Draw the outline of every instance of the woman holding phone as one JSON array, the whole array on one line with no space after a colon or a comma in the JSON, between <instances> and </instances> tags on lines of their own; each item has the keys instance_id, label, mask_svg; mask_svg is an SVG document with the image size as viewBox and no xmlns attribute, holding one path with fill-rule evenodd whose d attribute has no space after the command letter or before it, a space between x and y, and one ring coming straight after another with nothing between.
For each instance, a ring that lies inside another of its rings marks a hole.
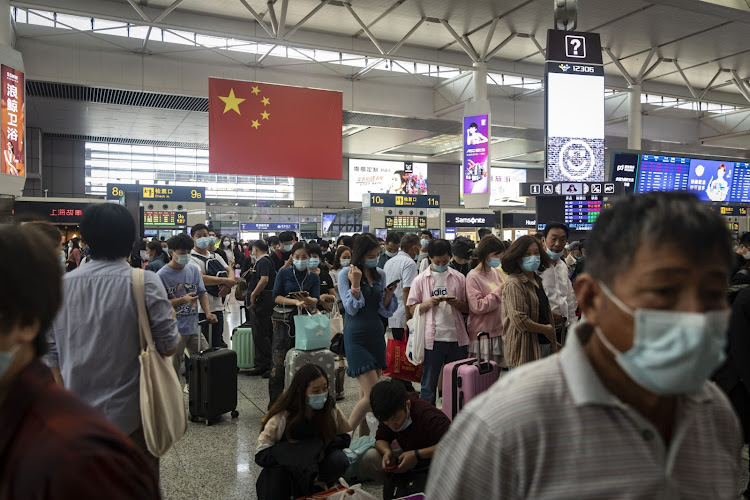
<instances>
[{"instance_id":1,"label":"woman holding phone","mask_svg":"<svg viewBox=\"0 0 750 500\"><path fill-rule=\"evenodd\" d=\"M273 323L272 350L272 365L269 385L270 407L282 393L284 389L284 365L287 352L295 346L295 329L293 316L297 314L302 308L312 311L316 309L320 295L320 277L308 269L308 263L310 256L308 245L304 242L298 242L293 247L290 254L293 265L279 270L274 282L273 297L275 304L272 316Z\"/></svg>"},{"instance_id":2,"label":"woman holding phone","mask_svg":"<svg viewBox=\"0 0 750 500\"><path fill-rule=\"evenodd\" d=\"M373 386L378 383L382 370L386 368L386 347L383 323L380 316L391 317L397 308L398 302L393 292L397 286L385 287L385 272L377 267L380 254L380 245L372 234L364 233L355 241L352 252L351 265L342 269L338 278L338 288L346 312L344 334L348 364L347 375L357 379L360 389L360 398L349 418L349 423L353 430L364 423L366 414L370 411L369 395ZM368 432L365 424L360 430L360 434L365 436Z\"/></svg>"}]
</instances>

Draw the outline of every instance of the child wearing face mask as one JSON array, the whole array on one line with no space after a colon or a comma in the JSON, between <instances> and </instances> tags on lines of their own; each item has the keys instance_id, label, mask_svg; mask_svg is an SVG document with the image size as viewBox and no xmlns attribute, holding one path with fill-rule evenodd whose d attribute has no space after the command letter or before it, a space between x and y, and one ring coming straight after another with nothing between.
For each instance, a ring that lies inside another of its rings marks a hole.
<instances>
[{"instance_id":1,"label":"child wearing face mask","mask_svg":"<svg viewBox=\"0 0 750 500\"><path fill-rule=\"evenodd\" d=\"M352 430L343 414L329 395L327 374L320 366L309 364L302 367L295 375L289 387L273 405L263 420L254 461L263 468L256 484L258 500L305 497L327 488L330 484L335 483L348 467L348 459L342 450L350 445Z\"/></svg>"}]
</instances>

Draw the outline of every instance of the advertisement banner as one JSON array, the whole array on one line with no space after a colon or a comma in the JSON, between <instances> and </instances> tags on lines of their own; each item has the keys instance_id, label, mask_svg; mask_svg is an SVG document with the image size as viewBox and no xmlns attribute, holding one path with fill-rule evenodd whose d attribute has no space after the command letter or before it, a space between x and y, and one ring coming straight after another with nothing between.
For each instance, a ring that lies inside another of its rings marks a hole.
<instances>
[{"instance_id":1,"label":"advertisement banner","mask_svg":"<svg viewBox=\"0 0 750 500\"><path fill-rule=\"evenodd\" d=\"M484 114L473 116L465 116L464 121L463 176L463 189L465 194L488 194L488 186L490 143L490 132L489 115Z\"/></svg>"},{"instance_id":2,"label":"advertisement banner","mask_svg":"<svg viewBox=\"0 0 750 500\"><path fill-rule=\"evenodd\" d=\"M517 169L511 168L491 167L490 172L491 181L490 186L490 199L489 206L525 206L527 202L526 197L520 195L520 184L525 183L527 179L527 170L521 168ZM464 183L459 181L460 189L460 204L464 206Z\"/></svg>"},{"instance_id":3,"label":"advertisement banner","mask_svg":"<svg viewBox=\"0 0 750 500\"><path fill-rule=\"evenodd\" d=\"M14 69L6 65L1 65L0 70L2 74L0 78L2 87L0 110L0 130L2 134L2 149L3 153L2 166L0 172L11 175L26 176L25 157L25 124L24 75L22 71Z\"/></svg>"},{"instance_id":4,"label":"advertisement banner","mask_svg":"<svg viewBox=\"0 0 750 500\"><path fill-rule=\"evenodd\" d=\"M349 202L362 202L364 194L377 193L405 195L428 195L427 180L427 163L420 163L373 160L349 159Z\"/></svg>"}]
</instances>

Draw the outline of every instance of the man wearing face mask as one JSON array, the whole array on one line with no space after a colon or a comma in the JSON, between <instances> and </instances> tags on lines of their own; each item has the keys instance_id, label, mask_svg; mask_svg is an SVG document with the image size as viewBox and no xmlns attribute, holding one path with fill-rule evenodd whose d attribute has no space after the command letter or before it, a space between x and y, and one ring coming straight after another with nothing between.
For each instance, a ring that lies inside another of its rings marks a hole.
<instances>
[{"instance_id":1,"label":"man wearing face mask","mask_svg":"<svg viewBox=\"0 0 750 500\"><path fill-rule=\"evenodd\" d=\"M203 224L196 224L190 229L194 242L194 248L190 255L192 264L196 265L200 269L204 284L210 292L208 300L210 308L206 311L201 303L199 321L205 320L210 312L217 317L217 322L210 324L201 325L202 332L212 345L209 347L228 347L223 340L224 324L224 303L228 294L237 281L232 270L221 256L212 251L217 242L215 237L211 237L207 226ZM222 276L209 274L209 260L217 260L224 271ZM211 286L219 286L218 296L209 290Z\"/></svg>"},{"instance_id":2,"label":"man wearing face mask","mask_svg":"<svg viewBox=\"0 0 750 500\"><path fill-rule=\"evenodd\" d=\"M423 230L420 234L420 243L421 247L419 253L417 257L417 261L418 269L420 273L424 271L430 264L428 256L427 247L432 239L432 233L428 230ZM425 263L424 261L428 261Z\"/></svg>"},{"instance_id":3,"label":"man wearing face mask","mask_svg":"<svg viewBox=\"0 0 750 500\"><path fill-rule=\"evenodd\" d=\"M273 252L272 251L271 258L277 273L282 267L290 267L291 263L290 262L291 251L297 240L297 236L295 232L291 231L284 231L279 236L279 248Z\"/></svg>"},{"instance_id":4,"label":"man wearing face mask","mask_svg":"<svg viewBox=\"0 0 750 500\"><path fill-rule=\"evenodd\" d=\"M558 343L564 344L566 331L577 322L576 312L578 305L569 276L568 268L563 258L564 249L569 235L569 228L563 223L551 222L546 225L543 234L543 245L551 260L551 266L543 271L541 275L544 291L548 298L551 308Z\"/></svg>"},{"instance_id":5,"label":"man wearing face mask","mask_svg":"<svg viewBox=\"0 0 750 500\"><path fill-rule=\"evenodd\" d=\"M738 499L742 439L740 426L725 395L707 378L723 362L729 313L725 290L733 258L729 234L722 219L686 192L655 192L627 197L601 213L587 241L587 272L578 277L576 292L584 319L573 328L561 354L517 368L469 406L459 424L444 437L433 464L426 495L432 500L460 498L523 498L523 491L536 498L563 498L575 491L575 498ZM549 471L554 471L555 480L549 480Z\"/></svg>"},{"instance_id":6,"label":"man wearing face mask","mask_svg":"<svg viewBox=\"0 0 750 500\"><path fill-rule=\"evenodd\" d=\"M383 269L385 265L389 260L397 255L399 250L401 238L401 234L397 232L390 232L387 236L385 242L384 251L382 255L380 256L377 267Z\"/></svg>"},{"instance_id":7,"label":"man wearing face mask","mask_svg":"<svg viewBox=\"0 0 750 500\"><path fill-rule=\"evenodd\" d=\"M377 481L384 481L386 474L382 469L397 466L394 477L425 481L428 467L441 439L447 432L451 423L445 414L432 405L419 398L416 393L407 393L403 385L395 381L381 381L373 387L370 397L373 414L379 422L376 438L375 448L368 451L363 458L363 470L365 475ZM421 478L411 477L410 472L416 468L421 470ZM392 444L395 440L399 448L394 450ZM393 486L389 492L393 495Z\"/></svg>"},{"instance_id":8,"label":"man wearing face mask","mask_svg":"<svg viewBox=\"0 0 750 500\"><path fill-rule=\"evenodd\" d=\"M265 378L269 378L272 364L272 351L271 344L273 333L272 317L274 303L272 294L276 276L276 272L268 252L269 246L262 240L258 240L252 243L250 260L254 262L253 269L249 282L248 313L252 319L253 331L252 331L255 347L255 369L248 373L252 375L261 375Z\"/></svg>"},{"instance_id":9,"label":"man wearing face mask","mask_svg":"<svg viewBox=\"0 0 750 500\"><path fill-rule=\"evenodd\" d=\"M451 245L446 239L436 239L429 242L428 249L431 266L417 276L412 285L406 305L411 308L411 315L420 314L424 322L425 348L420 398L431 404L435 405L438 380L444 365L467 358L469 341L463 315L470 313L466 298L466 279L461 273L450 267ZM419 304L419 312L415 310Z\"/></svg>"},{"instance_id":10,"label":"man wearing face mask","mask_svg":"<svg viewBox=\"0 0 750 500\"><path fill-rule=\"evenodd\" d=\"M742 268L746 267L748 262L750 262L750 232L745 232L740 238L738 243L739 243L735 251L735 261L732 268L731 275L733 278Z\"/></svg>"}]
</instances>

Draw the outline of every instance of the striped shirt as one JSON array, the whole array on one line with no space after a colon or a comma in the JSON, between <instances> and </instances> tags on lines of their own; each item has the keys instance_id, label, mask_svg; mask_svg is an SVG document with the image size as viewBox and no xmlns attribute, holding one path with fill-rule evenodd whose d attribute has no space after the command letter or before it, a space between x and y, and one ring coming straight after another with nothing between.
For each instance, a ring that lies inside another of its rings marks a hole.
<instances>
[{"instance_id":1,"label":"striped shirt","mask_svg":"<svg viewBox=\"0 0 750 500\"><path fill-rule=\"evenodd\" d=\"M454 422L449 432L441 441L432 464L426 496L431 500L486 498L491 499L720 499L739 498L742 436L738 422L728 401L713 383L708 382L696 393L679 398L672 437L667 447L653 425L605 389L584 352L578 333L584 325L579 323L561 353L524 366L504 377L483 395L473 400Z\"/></svg>"}]
</instances>

